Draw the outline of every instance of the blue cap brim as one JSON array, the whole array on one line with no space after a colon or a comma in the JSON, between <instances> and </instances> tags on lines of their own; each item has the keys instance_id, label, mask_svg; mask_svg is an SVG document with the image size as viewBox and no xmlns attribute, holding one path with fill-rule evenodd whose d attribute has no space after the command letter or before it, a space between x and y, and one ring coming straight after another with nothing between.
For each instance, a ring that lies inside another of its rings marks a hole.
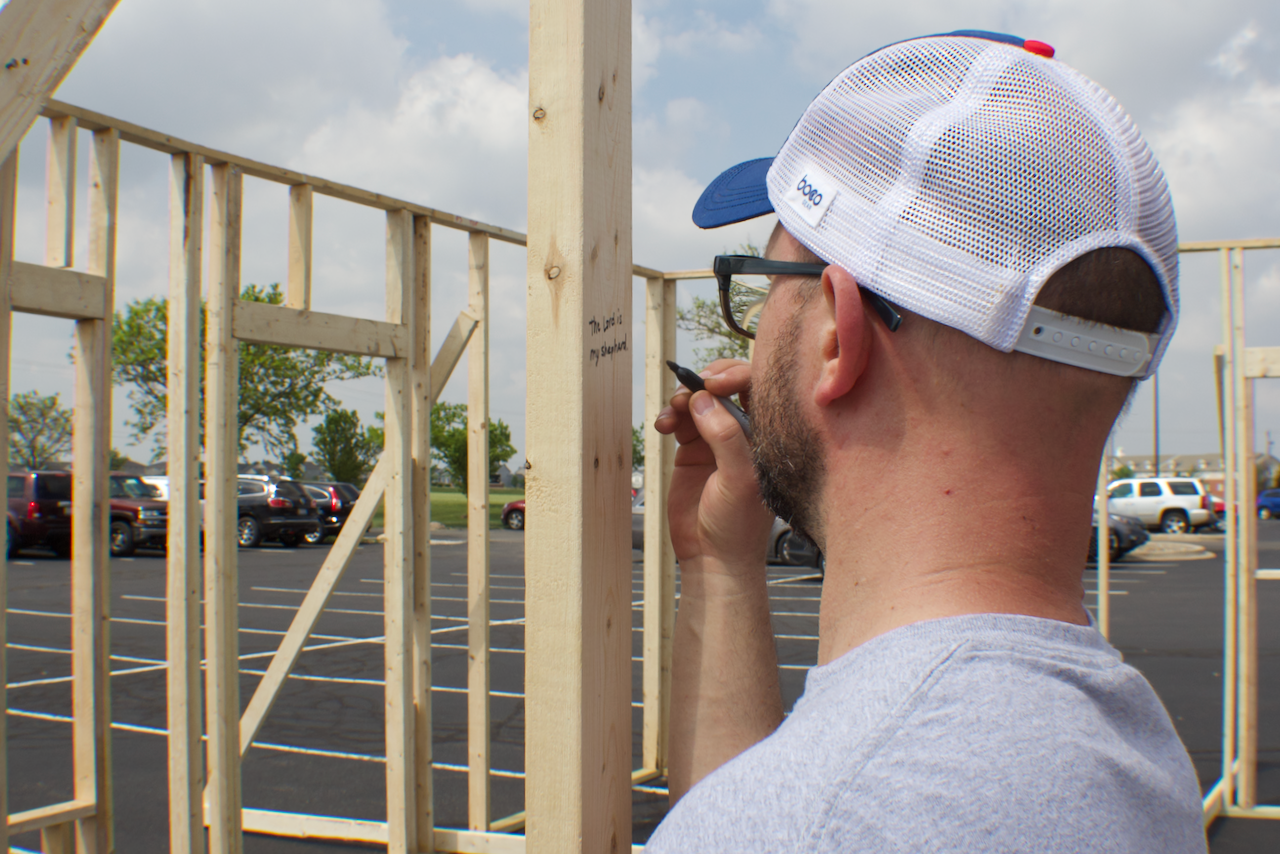
<instances>
[{"instance_id":1,"label":"blue cap brim","mask_svg":"<svg viewBox=\"0 0 1280 854\"><path fill-rule=\"evenodd\" d=\"M773 212L774 208L769 199L766 181L767 172L774 158L770 157L743 162L725 171L710 184L698 200L693 211L693 222L700 228L709 229L742 221Z\"/></svg>"}]
</instances>

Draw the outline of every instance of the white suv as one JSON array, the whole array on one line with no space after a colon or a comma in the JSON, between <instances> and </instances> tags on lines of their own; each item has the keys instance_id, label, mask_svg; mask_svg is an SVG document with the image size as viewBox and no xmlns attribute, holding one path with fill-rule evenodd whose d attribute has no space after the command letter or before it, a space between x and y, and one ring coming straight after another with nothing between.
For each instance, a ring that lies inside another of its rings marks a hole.
<instances>
[{"instance_id":1,"label":"white suv","mask_svg":"<svg viewBox=\"0 0 1280 854\"><path fill-rule=\"evenodd\" d=\"M1191 478L1144 478L1117 480L1108 485L1110 513L1138 518L1149 528L1167 533L1185 533L1191 529L1212 523L1215 519L1212 509L1212 500L1199 480Z\"/></svg>"}]
</instances>

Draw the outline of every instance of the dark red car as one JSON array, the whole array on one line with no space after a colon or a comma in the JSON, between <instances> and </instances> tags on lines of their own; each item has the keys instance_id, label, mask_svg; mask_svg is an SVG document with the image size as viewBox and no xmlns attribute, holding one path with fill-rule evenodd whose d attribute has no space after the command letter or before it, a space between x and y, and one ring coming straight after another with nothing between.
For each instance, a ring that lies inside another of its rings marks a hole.
<instances>
[{"instance_id":1,"label":"dark red car","mask_svg":"<svg viewBox=\"0 0 1280 854\"><path fill-rule=\"evenodd\" d=\"M525 499L519 499L508 503L503 507L501 519L504 526L513 530L523 530L525 526Z\"/></svg>"},{"instance_id":2,"label":"dark red car","mask_svg":"<svg viewBox=\"0 0 1280 854\"><path fill-rule=\"evenodd\" d=\"M59 557L68 558L71 552L71 476L65 472L38 472L10 473L7 485L7 556L13 558L23 549L38 547L51 548Z\"/></svg>"}]
</instances>

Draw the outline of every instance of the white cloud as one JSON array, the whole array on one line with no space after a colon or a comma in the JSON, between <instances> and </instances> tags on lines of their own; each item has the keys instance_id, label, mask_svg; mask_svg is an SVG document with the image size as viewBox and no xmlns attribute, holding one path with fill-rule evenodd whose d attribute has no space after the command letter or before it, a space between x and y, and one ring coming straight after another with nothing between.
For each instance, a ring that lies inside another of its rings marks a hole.
<instances>
[{"instance_id":1,"label":"white cloud","mask_svg":"<svg viewBox=\"0 0 1280 854\"><path fill-rule=\"evenodd\" d=\"M308 135L294 164L300 169L478 219L518 228L524 220L528 85L527 70L506 77L473 56L465 55L437 59L410 77L400 89L398 101L389 109L375 109L359 103L329 119Z\"/></svg>"},{"instance_id":2,"label":"white cloud","mask_svg":"<svg viewBox=\"0 0 1280 854\"><path fill-rule=\"evenodd\" d=\"M1226 43L1215 57L1210 61L1210 65L1216 68L1230 78L1235 78L1246 70L1247 64L1244 57L1246 49L1257 40L1259 33L1258 28L1255 22L1250 22L1238 32Z\"/></svg>"}]
</instances>

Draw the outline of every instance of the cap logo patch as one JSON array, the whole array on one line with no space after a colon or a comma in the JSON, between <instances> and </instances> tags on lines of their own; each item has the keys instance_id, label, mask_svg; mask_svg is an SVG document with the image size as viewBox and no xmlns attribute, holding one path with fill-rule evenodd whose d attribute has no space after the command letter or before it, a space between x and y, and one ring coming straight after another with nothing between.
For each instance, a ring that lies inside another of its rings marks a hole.
<instances>
[{"instance_id":1,"label":"cap logo patch","mask_svg":"<svg viewBox=\"0 0 1280 854\"><path fill-rule=\"evenodd\" d=\"M807 165L800 169L796 178L784 196L784 201L812 227L817 228L838 193L837 185L830 176L815 166Z\"/></svg>"}]
</instances>

